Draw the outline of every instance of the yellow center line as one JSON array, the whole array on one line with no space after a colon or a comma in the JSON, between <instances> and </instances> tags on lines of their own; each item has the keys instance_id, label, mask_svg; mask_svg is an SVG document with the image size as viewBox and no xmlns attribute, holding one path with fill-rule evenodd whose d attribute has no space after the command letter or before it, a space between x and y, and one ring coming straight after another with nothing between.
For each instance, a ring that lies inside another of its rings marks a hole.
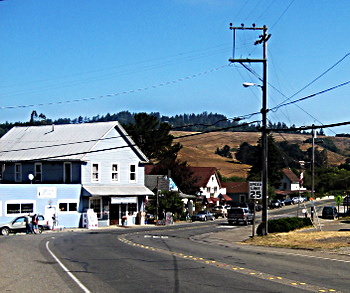
<instances>
[{"instance_id":1,"label":"yellow center line","mask_svg":"<svg viewBox=\"0 0 350 293\"><path fill-rule=\"evenodd\" d=\"M323 288L303 282L299 282L279 276L276 276L266 273L255 270L242 267L236 267L232 265L225 263L218 262L214 260L209 260L202 257L197 257L190 255L186 255L182 253L170 251L159 248L147 246L130 241L125 238L128 234L118 236L118 240L126 244L146 249L147 248L160 253L170 255L189 260L221 268L222 269L227 269L246 275L256 278L262 279L281 284L288 286L296 287L297 286L304 290L314 292L333 292L342 293L334 289L327 289Z\"/></svg>"}]
</instances>

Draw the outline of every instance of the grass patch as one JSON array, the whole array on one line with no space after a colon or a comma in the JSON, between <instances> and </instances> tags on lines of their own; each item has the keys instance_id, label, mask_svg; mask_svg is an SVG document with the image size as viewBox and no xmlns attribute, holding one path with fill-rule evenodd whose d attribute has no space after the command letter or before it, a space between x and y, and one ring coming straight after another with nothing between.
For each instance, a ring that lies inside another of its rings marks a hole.
<instances>
[{"instance_id":1,"label":"grass patch","mask_svg":"<svg viewBox=\"0 0 350 293\"><path fill-rule=\"evenodd\" d=\"M301 230L297 231L293 231L286 233L272 233L265 236L258 236L248 239L242 243L253 245L273 247L278 247L293 248L315 250L321 249L325 249L329 250L336 249L344 247L350 247L350 231L326 231L304 232Z\"/></svg>"}]
</instances>

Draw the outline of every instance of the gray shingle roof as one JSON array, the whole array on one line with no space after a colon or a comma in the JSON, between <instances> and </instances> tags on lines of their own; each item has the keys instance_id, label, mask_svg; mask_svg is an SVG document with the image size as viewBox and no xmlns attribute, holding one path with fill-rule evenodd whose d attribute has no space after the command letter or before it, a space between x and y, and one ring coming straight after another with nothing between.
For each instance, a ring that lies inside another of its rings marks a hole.
<instances>
[{"instance_id":1,"label":"gray shingle roof","mask_svg":"<svg viewBox=\"0 0 350 293\"><path fill-rule=\"evenodd\" d=\"M78 124L50 125L21 127L14 127L0 139L0 161L15 161L38 160L48 159L51 160L84 160L85 154L91 150L98 140L103 139L106 134L115 127L119 130L128 142L132 145L135 143L127 136L125 131L117 121L111 122L88 123ZM147 159L139 149L135 147L141 158L147 161Z\"/></svg>"}]
</instances>

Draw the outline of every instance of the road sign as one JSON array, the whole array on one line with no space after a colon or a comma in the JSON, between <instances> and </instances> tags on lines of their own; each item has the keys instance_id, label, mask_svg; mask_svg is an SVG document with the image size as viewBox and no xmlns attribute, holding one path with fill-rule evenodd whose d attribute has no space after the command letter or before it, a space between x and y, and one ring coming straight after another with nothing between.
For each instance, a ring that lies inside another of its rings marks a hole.
<instances>
[{"instance_id":1,"label":"road sign","mask_svg":"<svg viewBox=\"0 0 350 293\"><path fill-rule=\"evenodd\" d=\"M251 199L255 199L257 200L262 199L262 182L260 181L255 181L253 182L249 182L249 198Z\"/></svg>"}]
</instances>

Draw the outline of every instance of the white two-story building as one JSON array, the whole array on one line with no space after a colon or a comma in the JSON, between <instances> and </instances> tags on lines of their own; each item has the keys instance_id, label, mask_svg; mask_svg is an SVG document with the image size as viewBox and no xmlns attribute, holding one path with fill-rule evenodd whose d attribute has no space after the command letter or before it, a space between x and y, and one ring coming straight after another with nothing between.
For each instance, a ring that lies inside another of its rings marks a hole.
<instances>
[{"instance_id":1,"label":"white two-story building","mask_svg":"<svg viewBox=\"0 0 350 293\"><path fill-rule=\"evenodd\" d=\"M140 214L144 211L145 197L154 194L144 185L144 163L148 162L147 158L135 144L118 122L109 122L57 125L14 127L0 139L0 162L1 166L0 203L0 221L5 222L17 216L37 213L46 215L46 218L54 216L58 219L60 226L69 227L78 227L82 225L82 214L88 209L93 209L97 214L100 226L120 224L123 216L132 216L135 224L141 222Z\"/></svg>"}]
</instances>

